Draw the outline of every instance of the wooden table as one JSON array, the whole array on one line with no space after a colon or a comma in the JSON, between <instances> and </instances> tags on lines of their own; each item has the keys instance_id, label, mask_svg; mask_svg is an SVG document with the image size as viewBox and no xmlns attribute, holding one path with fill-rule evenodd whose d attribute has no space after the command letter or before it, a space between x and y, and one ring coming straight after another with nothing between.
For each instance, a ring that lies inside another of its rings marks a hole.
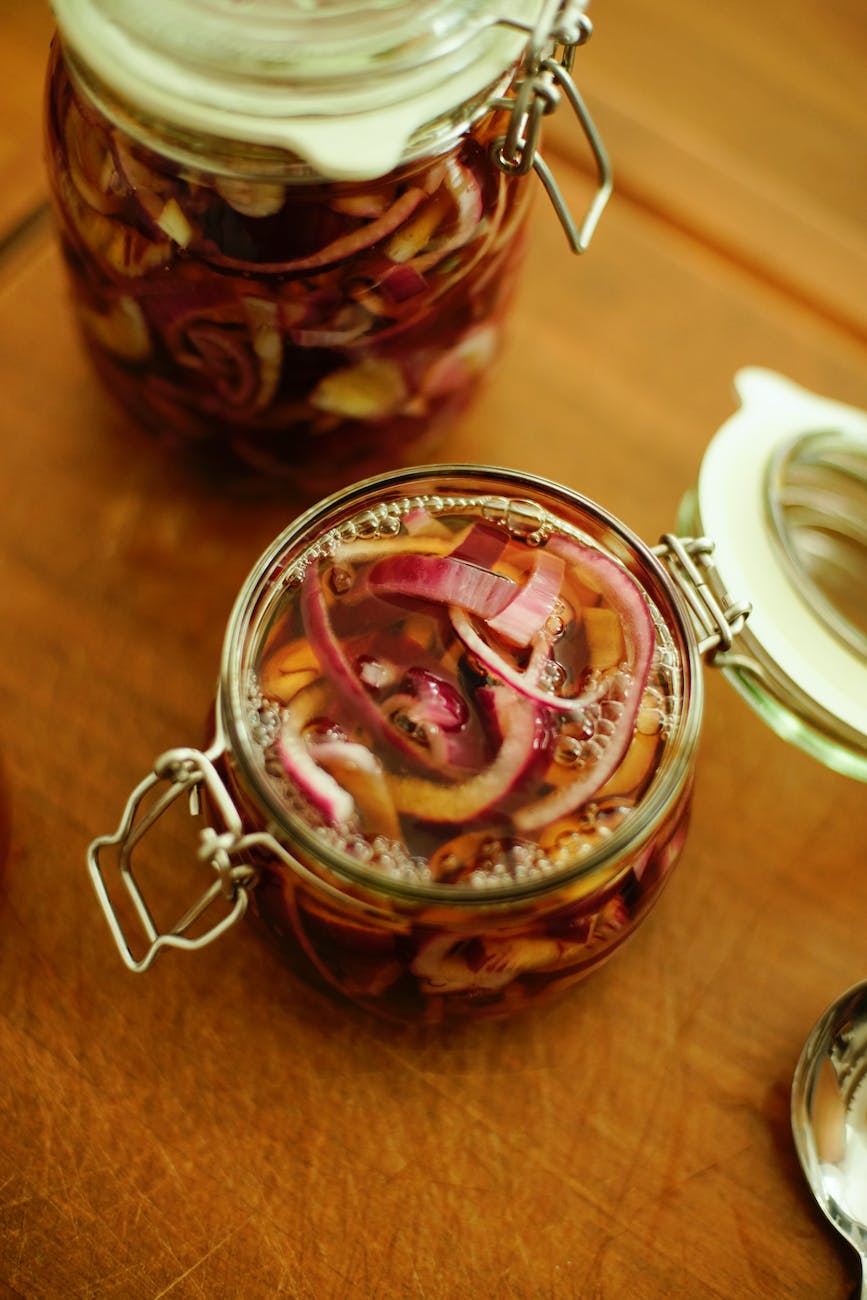
<instances>
[{"instance_id":1,"label":"wooden table","mask_svg":"<svg viewBox=\"0 0 867 1300\"><path fill-rule=\"evenodd\" d=\"M13 825L0 905L0 1296L31 1297L455 1298L848 1297L857 1266L810 1200L789 1137L789 1081L803 1038L827 1002L867 971L867 803L864 786L827 770L771 734L714 672L707 672L707 709L693 826L684 858L656 911L621 957L559 1004L514 1021L431 1035L374 1024L292 981L274 954L243 928L195 957L167 955L143 978L122 969L85 876L87 841L115 824L127 791L163 748L200 739L228 611L242 577L291 512L285 501L232 501L173 469L99 394L69 320L40 169L40 84L51 20L35 0L6 0L0 18L0 360L3 759ZM442 456L493 461L548 474L604 503L651 542L670 526L711 434L734 407L732 376L741 364L764 364L839 400L867 406L867 242L864 237L867 35L857 0L736 0L712 7L685 0L625 0L595 12L597 30L576 71L614 158L619 187L587 258L570 260L551 212L540 202L506 355L474 409L450 431ZM589 189L588 164L568 121L552 119L546 149L568 198L579 208Z\"/></svg>"}]
</instances>

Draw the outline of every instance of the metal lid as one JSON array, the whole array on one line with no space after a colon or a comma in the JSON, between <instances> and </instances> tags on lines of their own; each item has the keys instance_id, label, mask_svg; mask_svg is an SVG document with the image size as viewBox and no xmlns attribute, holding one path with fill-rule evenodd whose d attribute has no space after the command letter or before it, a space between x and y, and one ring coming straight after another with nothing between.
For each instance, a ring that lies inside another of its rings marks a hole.
<instances>
[{"instance_id":1,"label":"metal lid","mask_svg":"<svg viewBox=\"0 0 867 1300\"><path fill-rule=\"evenodd\" d=\"M702 462L695 504L702 528L716 541L715 561L723 583L753 604L751 618L721 665L738 689L776 731L837 770L867 781L867 413L816 395L769 370L750 368L739 371L734 381L742 406L714 436Z\"/></svg>"}]
</instances>

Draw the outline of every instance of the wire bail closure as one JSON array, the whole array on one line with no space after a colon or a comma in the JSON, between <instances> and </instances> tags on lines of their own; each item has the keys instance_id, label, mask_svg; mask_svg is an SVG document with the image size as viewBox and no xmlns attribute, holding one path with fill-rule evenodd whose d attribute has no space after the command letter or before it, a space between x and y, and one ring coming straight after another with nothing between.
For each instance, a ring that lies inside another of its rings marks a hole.
<instances>
[{"instance_id":1,"label":"wire bail closure","mask_svg":"<svg viewBox=\"0 0 867 1300\"><path fill-rule=\"evenodd\" d=\"M262 837L245 835L239 814L213 763L223 749L221 742L205 753L191 748L169 750L158 759L152 772L135 788L128 800L116 833L98 838L89 846L87 859L90 876L121 958L129 970L140 973L149 967L163 946L193 950L205 946L235 923L246 911L249 887L255 882L255 868L240 860ZM198 816L202 790L207 792L212 806L225 824L222 832L210 825L201 830L197 858L212 867L217 878L169 930L159 931L132 869L132 855L139 842L181 795L188 794L190 816ZM101 857L110 849L117 849L117 868L148 943L142 957L135 957L110 895L101 866ZM191 937L189 929L222 898L230 907L202 933ZM163 782L168 786L137 821L136 817L143 802Z\"/></svg>"},{"instance_id":2,"label":"wire bail closure","mask_svg":"<svg viewBox=\"0 0 867 1300\"><path fill-rule=\"evenodd\" d=\"M517 82L514 97L496 101L496 107L510 110L511 116L507 133L492 142L491 153L495 166L508 175L526 175L533 169L541 181L556 212L573 252L580 254L586 251L613 189L612 169L606 149L571 75L576 49L588 41L592 33L592 23L583 11L585 0L548 0L534 28L510 19L499 19L501 24L526 32L530 37L523 74ZM553 174L539 150L542 119L557 108L561 100L561 92L565 94L584 132L596 165L597 187L580 227L576 223Z\"/></svg>"}]
</instances>

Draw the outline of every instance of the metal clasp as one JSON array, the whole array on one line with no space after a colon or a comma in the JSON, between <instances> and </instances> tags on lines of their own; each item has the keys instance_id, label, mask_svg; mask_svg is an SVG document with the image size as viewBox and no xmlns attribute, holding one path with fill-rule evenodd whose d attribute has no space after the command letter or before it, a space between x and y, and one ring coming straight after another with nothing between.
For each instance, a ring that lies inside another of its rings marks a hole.
<instances>
[{"instance_id":1,"label":"metal clasp","mask_svg":"<svg viewBox=\"0 0 867 1300\"><path fill-rule=\"evenodd\" d=\"M95 839L89 847L87 858L91 879L121 957L128 968L138 973L147 969L163 946L195 950L211 942L237 921L246 910L249 888L255 881L255 870L241 858L260 837L245 835L237 809L213 763L222 751L222 744L216 744L207 753L187 748L170 750L158 759L153 770L131 793L116 833ZM188 795L190 816L198 816L202 789L206 790L210 805L219 815L225 827L221 831L210 825L201 829L197 857L213 868L217 878L169 930L159 931L133 872L131 855L143 838L182 794ZM106 884L100 860L109 849L117 851L117 868L149 945L141 957L135 958ZM221 899L226 904L219 918L203 932L193 936L187 931ZM167 788L153 798L140 818L138 812L161 783L167 783Z\"/></svg>"},{"instance_id":2,"label":"metal clasp","mask_svg":"<svg viewBox=\"0 0 867 1300\"><path fill-rule=\"evenodd\" d=\"M527 33L530 39L522 73L515 85L513 97L496 101L496 106L510 110L511 116L507 133L492 142L492 157L497 167L508 175L525 175L535 169L555 209L573 252L581 254L586 250L613 189L612 172L608 154L571 75L576 49L590 38L593 26L583 11L585 0L548 0L534 28L509 18L497 20L502 24ZM596 165L597 189L580 227L576 224L553 174L538 150L542 118L557 109L563 91L584 131Z\"/></svg>"},{"instance_id":3,"label":"metal clasp","mask_svg":"<svg viewBox=\"0 0 867 1300\"><path fill-rule=\"evenodd\" d=\"M662 560L667 571L686 600L698 638L698 651L714 663L723 663L731 650L734 638L743 628L751 609L749 602L734 602L722 588L712 557L714 543L708 538L680 538L672 534L664 534L652 552Z\"/></svg>"}]
</instances>

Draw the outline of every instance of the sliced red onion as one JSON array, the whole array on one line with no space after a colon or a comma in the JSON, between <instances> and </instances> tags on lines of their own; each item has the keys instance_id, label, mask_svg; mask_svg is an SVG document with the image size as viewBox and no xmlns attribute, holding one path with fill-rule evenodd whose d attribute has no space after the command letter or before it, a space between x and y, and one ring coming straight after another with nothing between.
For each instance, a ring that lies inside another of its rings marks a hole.
<instances>
[{"instance_id":1,"label":"sliced red onion","mask_svg":"<svg viewBox=\"0 0 867 1300\"><path fill-rule=\"evenodd\" d=\"M495 355L499 337L499 330L494 325L487 324L469 329L453 347L437 355L425 372L422 381L422 390L429 397L441 397L464 388L480 375L491 363Z\"/></svg>"},{"instance_id":2,"label":"sliced red onion","mask_svg":"<svg viewBox=\"0 0 867 1300\"><path fill-rule=\"evenodd\" d=\"M300 347L314 347L331 348L340 347L352 342L370 331L372 324L372 318L369 312L358 303L350 303L339 310L334 316L330 324L319 327L293 327L287 331L290 341Z\"/></svg>"},{"instance_id":3,"label":"sliced red onion","mask_svg":"<svg viewBox=\"0 0 867 1300\"><path fill-rule=\"evenodd\" d=\"M280 262L254 262L221 254L208 259L238 269L262 275L303 273L320 270L353 256L375 245L398 229L427 196L422 188L412 187L404 192L382 215L333 240L315 253L301 258Z\"/></svg>"},{"instance_id":4,"label":"sliced red onion","mask_svg":"<svg viewBox=\"0 0 867 1300\"><path fill-rule=\"evenodd\" d=\"M329 738L322 740L314 739L310 746L310 754L317 764L329 764L350 765L359 770L375 776L382 771L380 762L365 745L347 740Z\"/></svg>"},{"instance_id":5,"label":"sliced red onion","mask_svg":"<svg viewBox=\"0 0 867 1300\"><path fill-rule=\"evenodd\" d=\"M453 607L450 611L451 621L456 633L467 648L483 665L491 675L510 686L521 695L549 709L571 714L579 714L600 698L604 691L603 685L593 687L576 697L559 696L538 686L545 662L549 658L550 648L544 632L536 635L530 660L526 669L520 670L508 661L479 634L464 611Z\"/></svg>"},{"instance_id":6,"label":"sliced red onion","mask_svg":"<svg viewBox=\"0 0 867 1300\"><path fill-rule=\"evenodd\" d=\"M623 699L612 701L623 705L611 731L598 742L601 752L576 779L516 811L513 815L513 822L517 830L523 833L530 833L540 830L554 821L573 812L593 797L612 776L627 754L633 735L635 719L645 684L621 675L619 679L623 686Z\"/></svg>"},{"instance_id":7,"label":"sliced red onion","mask_svg":"<svg viewBox=\"0 0 867 1300\"><path fill-rule=\"evenodd\" d=\"M301 589L301 609L307 635L324 673L344 702L347 713L374 737L387 743L409 760L433 770L452 765L465 766L463 749L470 745L471 737L462 738L460 744L444 741L440 746L436 737L445 734L438 730L430 737L436 744L437 752L428 752L412 741L410 735L397 726L371 694L356 672L333 628L316 567L315 562L308 567Z\"/></svg>"},{"instance_id":8,"label":"sliced red onion","mask_svg":"<svg viewBox=\"0 0 867 1300\"><path fill-rule=\"evenodd\" d=\"M189 363L202 366L222 398L233 408L247 408L255 398L258 387L258 375L251 350L248 345L246 334L219 325L192 324L186 332L187 340L194 354Z\"/></svg>"},{"instance_id":9,"label":"sliced red onion","mask_svg":"<svg viewBox=\"0 0 867 1300\"><path fill-rule=\"evenodd\" d=\"M390 783L396 807L399 812L411 814L426 822L457 823L469 821L497 805L512 792L522 780L530 764L537 757L538 713L531 702L496 686L489 689L496 701L494 706L502 739L493 761L484 769L462 783L445 785L414 777L393 777Z\"/></svg>"},{"instance_id":10,"label":"sliced red onion","mask_svg":"<svg viewBox=\"0 0 867 1300\"><path fill-rule=\"evenodd\" d=\"M382 722L380 712L353 668L333 630L320 581L316 561L309 565L302 584L300 603L307 636L326 676L333 683L343 699L349 703L351 711L363 726L377 734L381 734Z\"/></svg>"},{"instance_id":11,"label":"sliced red onion","mask_svg":"<svg viewBox=\"0 0 867 1300\"><path fill-rule=\"evenodd\" d=\"M396 264L385 272L381 278L380 284L387 297L394 303L401 303L423 292L427 287L427 283L422 275L412 266L408 264Z\"/></svg>"},{"instance_id":12,"label":"sliced red onion","mask_svg":"<svg viewBox=\"0 0 867 1300\"><path fill-rule=\"evenodd\" d=\"M109 137L102 128L86 121L77 103L73 100L69 105L63 124L63 133L69 172L76 189L85 202L100 213L109 214L118 212L122 205L121 186Z\"/></svg>"},{"instance_id":13,"label":"sliced red onion","mask_svg":"<svg viewBox=\"0 0 867 1300\"><path fill-rule=\"evenodd\" d=\"M288 776L307 799L334 825L343 824L350 820L355 810L354 800L333 777L319 766L288 714L284 719L276 748L281 762Z\"/></svg>"},{"instance_id":14,"label":"sliced red onion","mask_svg":"<svg viewBox=\"0 0 867 1300\"><path fill-rule=\"evenodd\" d=\"M523 832L535 831L572 812L590 799L609 780L625 757L632 739L635 722L649 674L655 647L655 629L648 604L637 583L626 570L609 556L563 537L555 537L547 545L571 566L581 581L601 590L605 601L618 615L623 631L627 657L627 670L614 678L623 694L621 699L613 698L613 702L622 706L610 732L597 741L602 751L575 780L517 811L513 818L516 828Z\"/></svg>"},{"instance_id":15,"label":"sliced red onion","mask_svg":"<svg viewBox=\"0 0 867 1300\"><path fill-rule=\"evenodd\" d=\"M635 704L636 710L646 681L655 648L655 629L647 600L634 578L623 566L606 554L562 536L551 538L547 548L562 557L581 583L600 591L605 602L618 616L623 633L626 651L626 662L631 676L640 686Z\"/></svg>"},{"instance_id":16,"label":"sliced red onion","mask_svg":"<svg viewBox=\"0 0 867 1300\"><path fill-rule=\"evenodd\" d=\"M457 731L467 723L469 712L467 703L456 687L439 675L425 668L414 666L409 669L404 678L403 688L418 701L419 717L425 721L446 731Z\"/></svg>"},{"instance_id":17,"label":"sliced red onion","mask_svg":"<svg viewBox=\"0 0 867 1300\"><path fill-rule=\"evenodd\" d=\"M455 606L486 618L499 613L511 599L516 584L510 579L452 556L431 556L408 553L385 558L374 565L368 576L369 588L375 593L420 598L444 605Z\"/></svg>"},{"instance_id":18,"label":"sliced red onion","mask_svg":"<svg viewBox=\"0 0 867 1300\"><path fill-rule=\"evenodd\" d=\"M560 592L565 566L564 560L557 555L542 551L535 555L532 570L526 582L518 589L509 602L499 613L487 619L488 626L512 645L526 647L542 630L553 611Z\"/></svg>"},{"instance_id":19,"label":"sliced red onion","mask_svg":"<svg viewBox=\"0 0 867 1300\"><path fill-rule=\"evenodd\" d=\"M464 560L483 568L492 568L493 564L500 558L508 542L508 535L503 529L486 522L476 522L451 552L452 558Z\"/></svg>"},{"instance_id":20,"label":"sliced red onion","mask_svg":"<svg viewBox=\"0 0 867 1300\"><path fill-rule=\"evenodd\" d=\"M516 771L513 782L500 801L500 811L505 811L514 806L520 800L527 785L539 781L550 764L553 742L558 730L551 724L551 713L501 687L483 686L475 693L480 711L486 718L488 728L499 747L508 731L508 710L517 706L522 708L533 707L535 718L532 743L527 752L522 767Z\"/></svg>"},{"instance_id":21,"label":"sliced red onion","mask_svg":"<svg viewBox=\"0 0 867 1300\"><path fill-rule=\"evenodd\" d=\"M453 536L445 524L434 516L426 508L419 506L410 510L403 518L403 525L407 534L414 537L418 534L440 538L447 538Z\"/></svg>"},{"instance_id":22,"label":"sliced red onion","mask_svg":"<svg viewBox=\"0 0 867 1300\"><path fill-rule=\"evenodd\" d=\"M418 273L423 273L441 261L448 254L462 248L472 241L480 226L484 210L481 188L472 170L453 157L446 162L445 184L457 210L457 220L450 234L431 241L430 251L420 254L412 260Z\"/></svg>"}]
</instances>

